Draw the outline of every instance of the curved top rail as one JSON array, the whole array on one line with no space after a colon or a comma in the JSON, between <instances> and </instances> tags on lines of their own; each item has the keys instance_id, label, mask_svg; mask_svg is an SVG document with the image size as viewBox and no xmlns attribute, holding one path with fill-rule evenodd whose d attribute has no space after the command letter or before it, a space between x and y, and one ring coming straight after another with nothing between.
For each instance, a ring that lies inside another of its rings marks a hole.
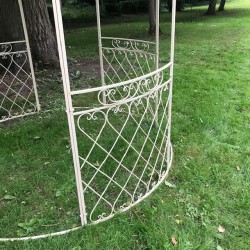
<instances>
[{"instance_id":1,"label":"curved top rail","mask_svg":"<svg viewBox=\"0 0 250 250\"><path fill-rule=\"evenodd\" d=\"M171 78L161 85L155 87L149 91L136 97L125 99L122 100L118 102L104 105L99 107L85 110L76 112L74 112L74 116L84 115L90 113L96 112L97 111L104 110L110 108L114 108L121 105L129 103L132 101L138 100L144 97L148 96L170 84L171 80Z\"/></svg>"},{"instance_id":2,"label":"curved top rail","mask_svg":"<svg viewBox=\"0 0 250 250\"><path fill-rule=\"evenodd\" d=\"M155 44L155 42L143 40L135 39L125 38L111 37L101 37L101 39L110 40L114 40L129 41L140 42L144 43L143 42L151 44Z\"/></svg>"},{"instance_id":3,"label":"curved top rail","mask_svg":"<svg viewBox=\"0 0 250 250\"><path fill-rule=\"evenodd\" d=\"M144 54L148 55L153 56L156 54L148 52L147 51L139 50L135 50L123 48L118 47L114 48L110 47L102 47L103 50L108 50L112 51L113 50L119 51L123 52L122 51L135 53Z\"/></svg>"},{"instance_id":4,"label":"curved top rail","mask_svg":"<svg viewBox=\"0 0 250 250\"><path fill-rule=\"evenodd\" d=\"M78 95L92 92L96 92L104 90L109 89L126 85L130 84L134 82L146 79L153 76L153 75L157 74L162 71L170 67L171 67L172 63L170 61L169 63L160 68L145 75L132 79L122 82L112 84L99 87L91 88L82 90L72 91L69 93L72 95Z\"/></svg>"}]
</instances>

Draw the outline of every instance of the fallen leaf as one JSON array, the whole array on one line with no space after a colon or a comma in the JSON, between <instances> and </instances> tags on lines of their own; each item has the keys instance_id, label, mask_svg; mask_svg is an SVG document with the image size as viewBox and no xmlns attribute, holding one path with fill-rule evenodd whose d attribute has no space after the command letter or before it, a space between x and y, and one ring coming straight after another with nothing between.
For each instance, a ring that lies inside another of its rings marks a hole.
<instances>
[{"instance_id":1,"label":"fallen leaf","mask_svg":"<svg viewBox=\"0 0 250 250\"><path fill-rule=\"evenodd\" d=\"M79 70L77 70L75 75L75 79L79 79L81 76L81 71Z\"/></svg>"},{"instance_id":2,"label":"fallen leaf","mask_svg":"<svg viewBox=\"0 0 250 250\"><path fill-rule=\"evenodd\" d=\"M238 166L236 167L237 171L240 171L241 170L240 166Z\"/></svg>"},{"instance_id":3,"label":"fallen leaf","mask_svg":"<svg viewBox=\"0 0 250 250\"><path fill-rule=\"evenodd\" d=\"M219 224L218 230L220 233L224 233L225 232L225 228L220 225Z\"/></svg>"},{"instance_id":4,"label":"fallen leaf","mask_svg":"<svg viewBox=\"0 0 250 250\"><path fill-rule=\"evenodd\" d=\"M176 219L175 222L177 225L182 224L182 220Z\"/></svg>"},{"instance_id":5,"label":"fallen leaf","mask_svg":"<svg viewBox=\"0 0 250 250\"><path fill-rule=\"evenodd\" d=\"M100 167L100 163L98 161L95 163L94 164L95 167Z\"/></svg>"},{"instance_id":6,"label":"fallen leaf","mask_svg":"<svg viewBox=\"0 0 250 250\"><path fill-rule=\"evenodd\" d=\"M176 186L175 185L170 183L171 182L165 181L165 185L171 188L176 188Z\"/></svg>"},{"instance_id":7,"label":"fallen leaf","mask_svg":"<svg viewBox=\"0 0 250 250\"><path fill-rule=\"evenodd\" d=\"M5 195L4 198L4 200L12 200L17 198L11 195Z\"/></svg>"},{"instance_id":8,"label":"fallen leaf","mask_svg":"<svg viewBox=\"0 0 250 250\"><path fill-rule=\"evenodd\" d=\"M171 240L172 243L175 247L178 243L178 240L177 242L176 237L172 237Z\"/></svg>"},{"instance_id":9,"label":"fallen leaf","mask_svg":"<svg viewBox=\"0 0 250 250\"><path fill-rule=\"evenodd\" d=\"M62 196L63 193L62 190L57 190L55 195L58 199L58 197Z\"/></svg>"},{"instance_id":10,"label":"fallen leaf","mask_svg":"<svg viewBox=\"0 0 250 250\"><path fill-rule=\"evenodd\" d=\"M222 247L218 245L216 249L219 250L223 250L223 248Z\"/></svg>"},{"instance_id":11,"label":"fallen leaf","mask_svg":"<svg viewBox=\"0 0 250 250\"><path fill-rule=\"evenodd\" d=\"M79 246L75 247L74 247L70 250L79 250L83 249Z\"/></svg>"}]
</instances>

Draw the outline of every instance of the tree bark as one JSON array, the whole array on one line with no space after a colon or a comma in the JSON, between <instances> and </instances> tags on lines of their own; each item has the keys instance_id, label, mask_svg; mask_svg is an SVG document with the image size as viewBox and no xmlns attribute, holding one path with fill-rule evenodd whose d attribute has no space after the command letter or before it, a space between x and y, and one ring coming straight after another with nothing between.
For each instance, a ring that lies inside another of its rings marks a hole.
<instances>
[{"instance_id":1,"label":"tree bark","mask_svg":"<svg viewBox=\"0 0 250 250\"><path fill-rule=\"evenodd\" d=\"M149 0L149 30L149 34L155 34L156 28L156 1L154 0Z\"/></svg>"},{"instance_id":2,"label":"tree bark","mask_svg":"<svg viewBox=\"0 0 250 250\"><path fill-rule=\"evenodd\" d=\"M220 3L220 7L219 5L218 11L224 11L224 8L226 0L221 0Z\"/></svg>"},{"instance_id":3,"label":"tree bark","mask_svg":"<svg viewBox=\"0 0 250 250\"><path fill-rule=\"evenodd\" d=\"M47 9L46 0L25 0L23 2L26 21L29 37L32 54L35 60L41 61L45 64L56 66L58 64L57 49L55 37L52 25L50 21ZM0 9L0 42L6 42L22 40L24 39L24 37L19 8L17 0L1 0Z\"/></svg>"},{"instance_id":4,"label":"tree bark","mask_svg":"<svg viewBox=\"0 0 250 250\"><path fill-rule=\"evenodd\" d=\"M217 0L210 0L208 9L206 13L208 15L215 15L216 13L216 4Z\"/></svg>"}]
</instances>

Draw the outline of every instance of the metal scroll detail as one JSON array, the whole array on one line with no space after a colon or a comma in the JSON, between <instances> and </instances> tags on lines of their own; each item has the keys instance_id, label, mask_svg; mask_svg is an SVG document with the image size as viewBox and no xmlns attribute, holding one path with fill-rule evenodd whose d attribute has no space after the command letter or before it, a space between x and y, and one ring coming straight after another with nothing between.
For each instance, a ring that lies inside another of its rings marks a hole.
<instances>
[{"instance_id":1,"label":"metal scroll detail","mask_svg":"<svg viewBox=\"0 0 250 250\"><path fill-rule=\"evenodd\" d=\"M29 114L35 113L37 110L35 95L32 76L30 67L29 62L28 53L25 40L18 42L0 43L0 122L23 116Z\"/></svg>"},{"instance_id":2,"label":"metal scroll detail","mask_svg":"<svg viewBox=\"0 0 250 250\"><path fill-rule=\"evenodd\" d=\"M153 71L155 68L155 44L154 42L135 40L131 39L115 38L111 38L107 37L102 39L102 51L104 62L104 77L106 85L110 84L124 81L138 77L146 74Z\"/></svg>"},{"instance_id":3,"label":"metal scroll detail","mask_svg":"<svg viewBox=\"0 0 250 250\"><path fill-rule=\"evenodd\" d=\"M59 0L52 0L59 55L63 82L72 153L75 173L81 225L94 224L107 220L119 212L124 212L140 202L150 194L163 182L169 171L172 163L171 128L171 119L174 55L176 1L174 0L172 6L171 46L169 63L159 69L159 11L160 1L156 1L156 37L155 42L137 40L122 38L102 37L101 30L99 0L96 1L99 53L100 54L101 86L88 89L71 90L61 10L61 4ZM20 8L24 31L25 41L5 43L0 44L0 122L33 113L40 110L28 37L22 5L22 0L18 0ZM49 234L19 238L0 238L0 241L8 241L37 239L66 234L82 227Z\"/></svg>"},{"instance_id":4,"label":"metal scroll detail","mask_svg":"<svg viewBox=\"0 0 250 250\"><path fill-rule=\"evenodd\" d=\"M173 79L175 14L172 17L171 48L169 63L159 69L159 5L160 1L156 1L157 5L157 29L155 42L143 41L124 38L103 37L101 31L99 0L96 0L97 21L101 76L101 87L95 87L87 89L71 90L67 61L60 4L58 0L53 0L59 52L64 84L65 96L71 141L81 221L82 225L101 222L110 218L116 213L123 212L140 202L156 189L168 174L172 161L172 149L170 140L171 123L172 89ZM175 3L174 1L172 13L175 13Z\"/></svg>"},{"instance_id":5,"label":"metal scroll detail","mask_svg":"<svg viewBox=\"0 0 250 250\"><path fill-rule=\"evenodd\" d=\"M161 69L140 78L117 84L101 87L96 90L96 94L98 102L94 107L84 111L74 112L76 123L80 166L82 175L83 191L86 202L86 211L88 223L97 223L112 217L115 213L125 211L146 197L161 183L167 174L171 164L172 159L170 139L168 138L170 118L169 113L169 87L171 83L171 79L165 79L165 74L170 68L166 66ZM102 95L105 94L108 105L102 102ZM86 98L89 93L82 91L83 96L80 98ZM157 108L155 105L155 98L157 94L158 99Z\"/></svg>"}]
</instances>

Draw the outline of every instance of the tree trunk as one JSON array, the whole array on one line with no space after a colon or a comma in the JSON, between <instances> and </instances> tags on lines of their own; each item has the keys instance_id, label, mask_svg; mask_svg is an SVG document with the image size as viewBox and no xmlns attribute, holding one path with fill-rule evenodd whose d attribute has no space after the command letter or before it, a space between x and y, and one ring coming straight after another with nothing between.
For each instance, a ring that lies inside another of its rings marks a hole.
<instances>
[{"instance_id":1,"label":"tree trunk","mask_svg":"<svg viewBox=\"0 0 250 250\"><path fill-rule=\"evenodd\" d=\"M156 28L156 1L154 0L149 0L149 30L149 34L155 34Z\"/></svg>"},{"instance_id":2,"label":"tree trunk","mask_svg":"<svg viewBox=\"0 0 250 250\"><path fill-rule=\"evenodd\" d=\"M53 32L53 28L50 21L47 9L46 0L25 0L23 2L26 21L32 53L34 59L50 65L57 65L58 61L57 53L57 49L55 37ZM5 42L22 40L24 39L23 30L21 23L20 13L17 0L1 0L0 9L0 42Z\"/></svg>"},{"instance_id":3,"label":"tree trunk","mask_svg":"<svg viewBox=\"0 0 250 250\"><path fill-rule=\"evenodd\" d=\"M216 4L217 0L210 0L208 9L206 13L208 15L215 15L216 13Z\"/></svg>"},{"instance_id":4,"label":"tree trunk","mask_svg":"<svg viewBox=\"0 0 250 250\"><path fill-rule=\"evenodd\" d=\"M219 5L218 11L224 11L224 8L226 0L221 0L220 3L220 7Z\"/></svg>"}]
</instances>

